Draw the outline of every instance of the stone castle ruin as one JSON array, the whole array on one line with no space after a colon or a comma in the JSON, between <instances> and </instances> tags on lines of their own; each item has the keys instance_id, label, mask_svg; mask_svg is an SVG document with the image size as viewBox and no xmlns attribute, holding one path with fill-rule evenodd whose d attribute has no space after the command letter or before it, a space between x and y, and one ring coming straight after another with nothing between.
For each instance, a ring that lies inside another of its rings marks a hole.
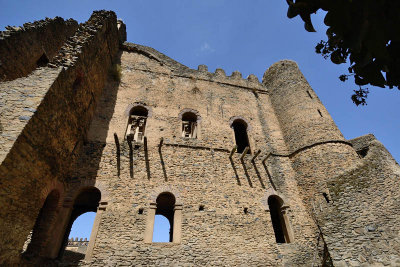
<instances>
[{"instance_id":1,"label":"stone castle ruin","mask_svg":"<svg viewBox=\"0 0 400 267\"><path fill-rule=\"evenodd\" d=\"M266 71L261 82L253 74L244 79L238 71L229 76L221 68L212 73L202 64L195 71L151 48L126 42L126 27L111 11L95 11L87 22L78 25L75 21L56 18L26 24L22 27L7 27L0 37L0 266L46 266L76 264L84 266L373 266L400 266L400 167L380 142L371 134L346 140L317 96L306 81L295 62L286 60L275 63ZM89 242L68 240L71 227L77 216L93 210L96 215ZM170 242L152 242L155 215L164 215L170 223ZM68 261L81 245L84 256L72 263Z\"/></svg>"}]
</instances>

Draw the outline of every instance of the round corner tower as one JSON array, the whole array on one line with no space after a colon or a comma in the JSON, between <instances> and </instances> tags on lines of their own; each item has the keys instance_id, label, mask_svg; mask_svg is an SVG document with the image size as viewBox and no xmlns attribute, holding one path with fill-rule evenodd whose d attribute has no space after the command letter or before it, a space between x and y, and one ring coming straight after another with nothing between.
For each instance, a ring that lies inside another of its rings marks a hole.
<instances>
[{"instance_id":1,"label":"round corner tower","mask_svg":"<svg viewBox=\"0 0 400 267\"><path fill-rule=\"evenodd\" d=\"M326 109L306 80L295 62L290 60L283 60L274 64L264 73L263 80L263 85L268 88L270 99L281 128L281 131L289 151L289 156L296 172L297 181L306 198L305 200L308 204L314 194L328 193L324 185L325 181L337 173L350 168L358 159L356 152L343 136Z\"/></svg>"}]
</instances>

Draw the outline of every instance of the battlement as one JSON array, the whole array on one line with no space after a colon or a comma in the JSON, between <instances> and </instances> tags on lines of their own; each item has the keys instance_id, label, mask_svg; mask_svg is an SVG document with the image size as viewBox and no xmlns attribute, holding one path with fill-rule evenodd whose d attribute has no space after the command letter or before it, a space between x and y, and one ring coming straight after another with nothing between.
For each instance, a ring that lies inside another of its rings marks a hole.
<instances>
[{"instance_id":1,"label":"battlement","mask_svg":"<svg viewBox=\"0 0 400 267\"><path fill-rule=\"evenodd\" d=\"M158 51L152 48L141 45L126 42L122 44L122 49L129 52L134 52L145 56L152 60L156 61L161 65L166 65L171 69L171 73L165 72L165 75L174 75L178 77L182 77L219 83L222 84L234 86L240 88L253 90L262 93L267 93L267 88L261 84L258 78L254 74L250 74L246 79L242 78L242 74L238 71L234 71L229 77L222 68L217 68L214 73L208 71L208 67L205 65L199 65L197 70L188 67L172 59ZM148 71L147 69L143 69L144 71Z\"/></svg>"},{"instance_id":2,"label":"battlement","mask_svg":"<svg viewBox=\"0 0 400 267\"><path fill-rule=\"evenodd\" d=\"M75 237L77 238L69 238L68 241L67 247L87 247L89 243L89 240L86 238L81 238Z\"/></svg>"}]
</instances>

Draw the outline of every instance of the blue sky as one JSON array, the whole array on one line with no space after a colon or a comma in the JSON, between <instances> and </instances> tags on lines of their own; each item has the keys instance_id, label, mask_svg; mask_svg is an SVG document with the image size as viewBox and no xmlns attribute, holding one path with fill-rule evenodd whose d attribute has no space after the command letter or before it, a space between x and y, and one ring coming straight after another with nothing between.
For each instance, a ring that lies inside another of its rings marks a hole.
<instances>
[{"instance_id":1,"label":"blue sky","mask_svg":"<svg viewBox=\"0 0 400 267\"><path fill-rule=\"evenodd\" d=\"M92 11L101 9L114 10L127 26L128 41L152 47L172 58L192 68L196 68L200 64L208 65L209 71L213 71L217 68L223 68L228 75L235 70L239 70L245 77L253 73L261 79L264 72L271 64L282 59L291 59L296 61L312 87L325 105L345 137L349 139L372 132L386 147L399 162L400 158L400 140L396 137L400 131L399 113L400 109L400 92L396 89L371 88L367 107L356 107L349 98L356 87L352 81L344 83L338 80L338 76L346 72L348 65L336 65L316 54L314 47L321 39L325 39L325 30L322 13L312 16L317 33L309 33L304 30L303 23L300 18L290 19L286 17L287 5L285 0L276 0L272 1L258 0L239 1L235 0L154 0L120 1L88 0L46 1L42 0L28 1L8 1L0 0L0 29L7 25L18 25L47 17L60 16L64 18L73 18L79 22L84 22L89 18Z\"/></svg>"}]
</instances>

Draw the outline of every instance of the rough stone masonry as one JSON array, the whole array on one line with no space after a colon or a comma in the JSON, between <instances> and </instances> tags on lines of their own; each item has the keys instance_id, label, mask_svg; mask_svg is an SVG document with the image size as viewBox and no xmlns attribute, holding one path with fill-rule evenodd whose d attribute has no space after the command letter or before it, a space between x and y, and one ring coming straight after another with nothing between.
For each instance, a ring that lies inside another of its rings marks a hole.
<instances>
[{"instance_id":1,"label":"rough stone masonry","mask_svg":"<svg viewBox=\"0 0 400 267\"><path fill-rule=\"evenodd\" d=\"M126 27L111 11L95 11L87 22L78 25L75 21L58 18L26 24L22 27L10 27L0 34L0 214L0 265L37 266L342 266L400 266L400 167L379 141L371 134L347 141L294 62L285 60L273 64L265 73L261 83L254 74L244 79L239 71L227 76L221 68L212 73L202 64L195 71L151 48L126 42ZM89 242L85 241L84 249L71 249L75 244L68 237L74 220L84 212L96 211L96 216ZM157 214L166 217L170 225L169 242L153 242L154 221Z\"/></svg>"}]
</instances>

